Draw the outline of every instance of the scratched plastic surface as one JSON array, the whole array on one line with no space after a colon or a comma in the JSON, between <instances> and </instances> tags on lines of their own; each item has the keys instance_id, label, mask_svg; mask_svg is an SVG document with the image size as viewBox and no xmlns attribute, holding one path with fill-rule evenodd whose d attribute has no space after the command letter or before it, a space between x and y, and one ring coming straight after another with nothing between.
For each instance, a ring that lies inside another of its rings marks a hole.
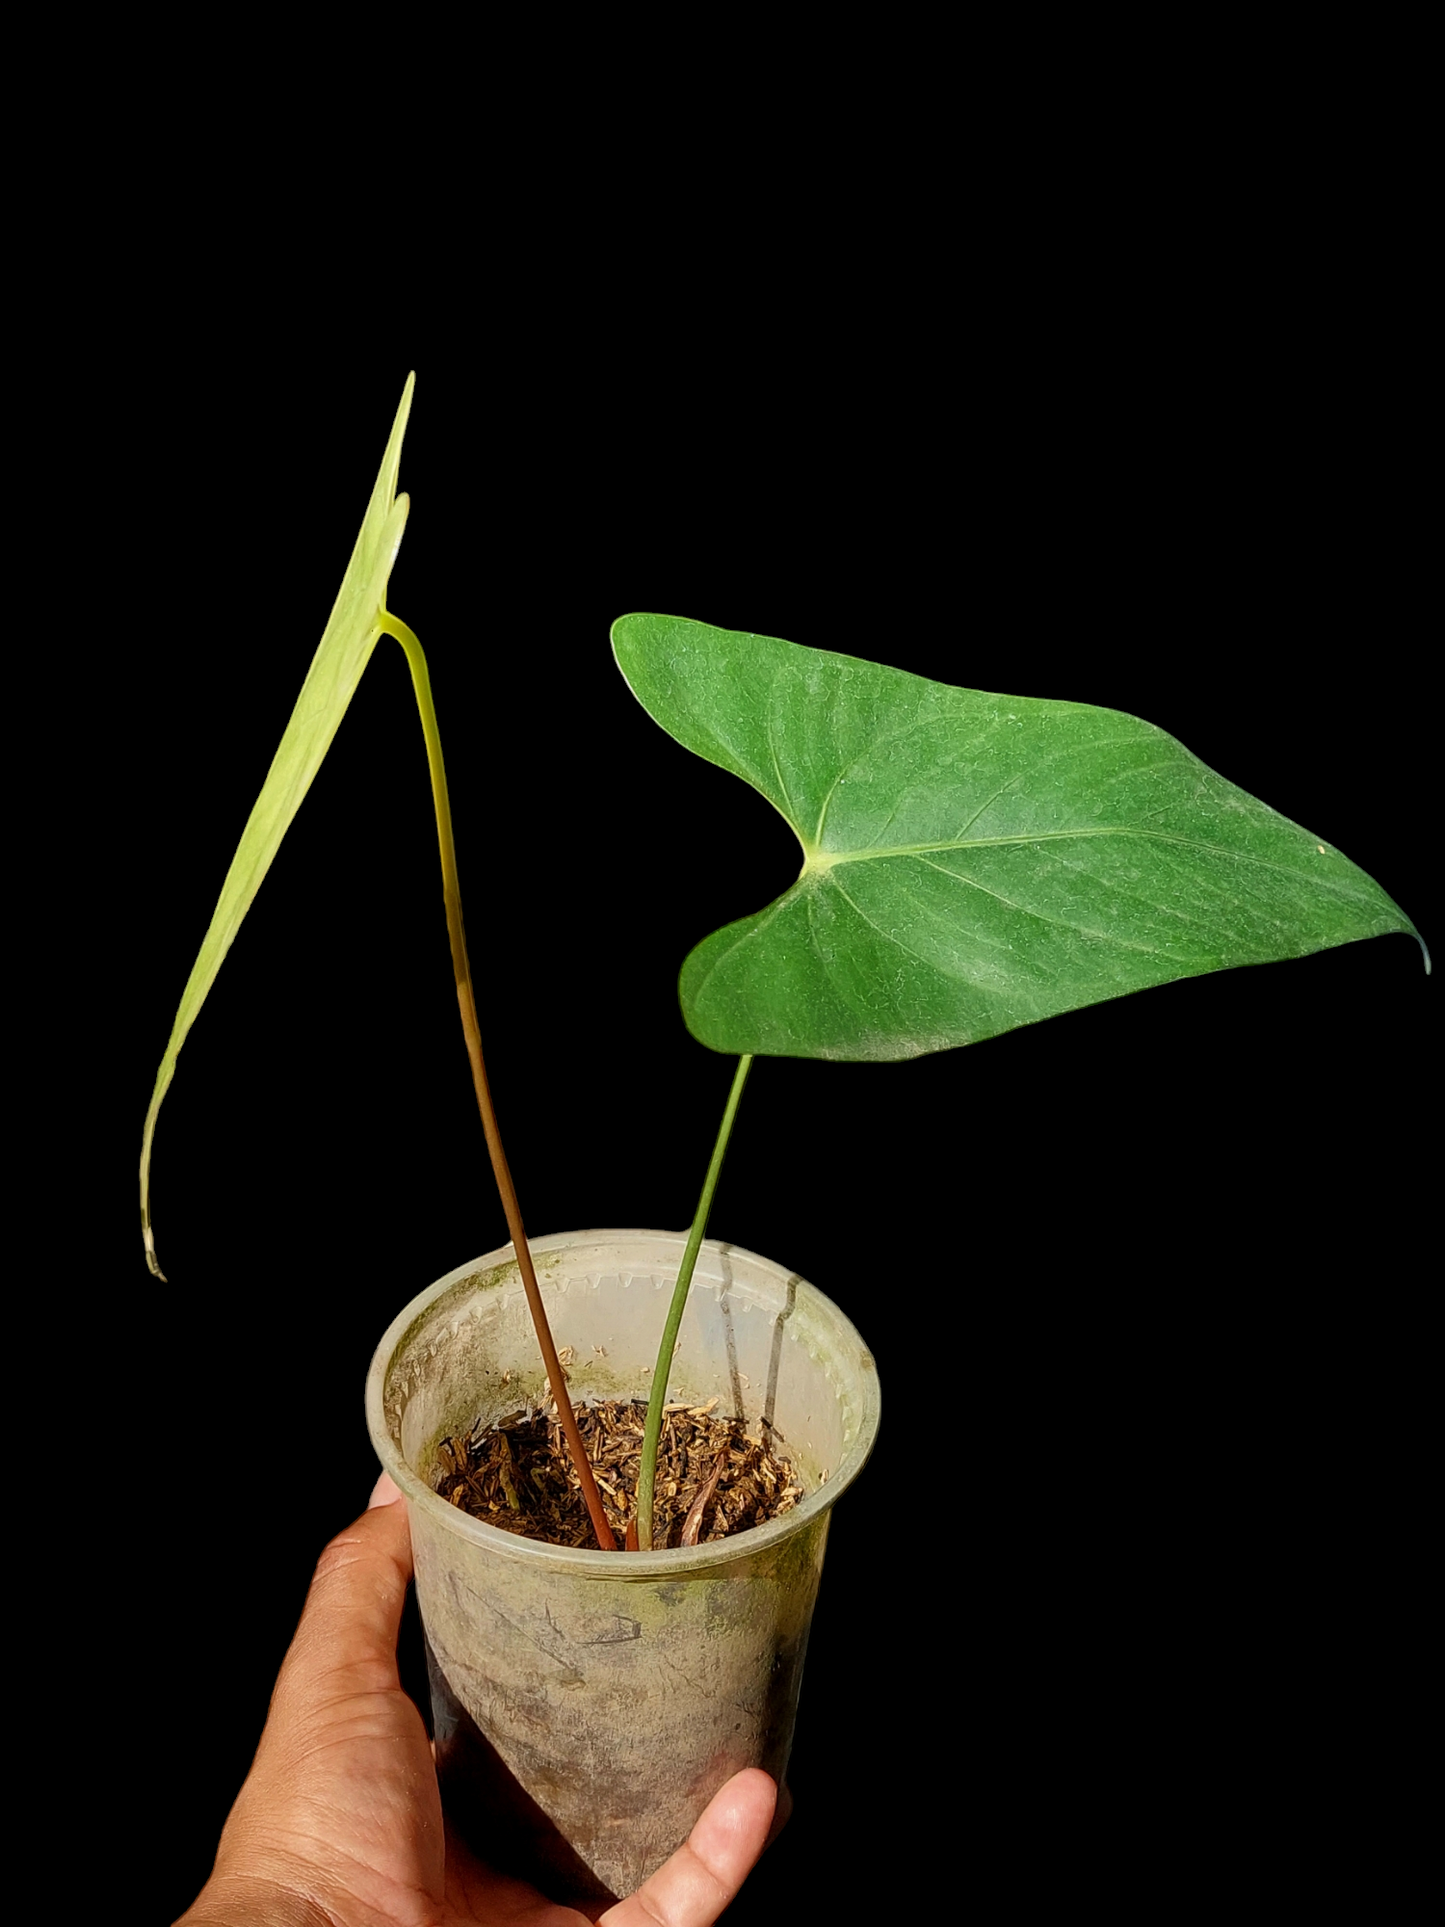
<instances>
[{"instance_id":1,"label":"scratched plastic surface","mask_svg":"<svg viewBox=\"0 0 1445 1927\"><path fill-rule=\"evenodd\" d=\"M542 1401L543 1375L510 1246L461 1267L412 1302L380 1342L367 1383L367 1418L377 1453L409 1498L420 1610L427 1636L439 1770L450 1817L491 1860L577 1898L627 1894L681 1844L716 1789L743 1765L784 1777L832 1504L865 1463L876 1434L880 1404L874 1363L854 1327L820 1292L782 1267L738 1248L707 1240L699 1259L668 1394L773 1426L806 1491L796 1509L768 1525L699 1547L633 1555L553 1547L490 1528L439 1499L431 1488L439 1440ZM535 1260L558 1348L571 1348L569 1387L574 1398L645 1397L683 1235L623 1229L559 1235L534 1241Z\"/></svg>"}]
</instances>

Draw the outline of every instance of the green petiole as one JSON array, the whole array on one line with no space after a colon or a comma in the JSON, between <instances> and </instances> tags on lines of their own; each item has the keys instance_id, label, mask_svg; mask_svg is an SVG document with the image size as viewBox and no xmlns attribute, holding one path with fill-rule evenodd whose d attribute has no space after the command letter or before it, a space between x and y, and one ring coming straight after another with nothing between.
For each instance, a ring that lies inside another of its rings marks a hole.
<instances>
[{"instance_id":1,"label":"green petiole","mask_svg":"<svg viewBox=\"0 0 1445 1927\"><path fill-rule=\"evenodd\" d=\"M668 1380L690 1285L742 1091L753 1062L752 1055L743 1055L739 1060L672 1297L654 1371L645 1425L637 1499L637 1530L639 1551L651 1550L656 1464Z\"/></svg>"}]
</instances>

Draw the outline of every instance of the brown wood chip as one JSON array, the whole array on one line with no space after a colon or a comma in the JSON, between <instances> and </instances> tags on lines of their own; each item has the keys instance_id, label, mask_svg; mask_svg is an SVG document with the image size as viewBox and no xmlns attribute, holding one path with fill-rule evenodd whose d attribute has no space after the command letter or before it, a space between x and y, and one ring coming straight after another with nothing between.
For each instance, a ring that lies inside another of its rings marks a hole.
<instances>
[{"instance_id":1,"label":"brown wood chip","mask_svg":"<svg viewBox=\"0 0 1445 1927\"><path fill-rule=\"evenodd\" d=\"M715 1415L715 1399L702 1406L675 1405L666 1410L657 1471L654 1546L710 1543L790 1511L802 1494L791 1467L772 1444L748 1437L741 1421ZM491 1525L563 1546L590 1545L594 1536L554 1412L514 1412L494 1428L439 1442L434 1486L441 1496ZM616 1400L578 1408L579 1427L598 1476L604 1509L615 1533L636 1543L636 1494L646 1402Z\"/></svg>"},{"instance_id":2,"label":"brown wood chip","mask_svg":"<svg viewBox=\"0 0 1445 1927\"><path fill-rule=\"evenodd\" d=\"M725 1452L718 1456L715 1466L706 1484L699 1491L685 1519L680 1540L681 1546L693 1546L697 1544L707 1505L712 1499L729 1455Z\"/></svg>"}]
</instances>

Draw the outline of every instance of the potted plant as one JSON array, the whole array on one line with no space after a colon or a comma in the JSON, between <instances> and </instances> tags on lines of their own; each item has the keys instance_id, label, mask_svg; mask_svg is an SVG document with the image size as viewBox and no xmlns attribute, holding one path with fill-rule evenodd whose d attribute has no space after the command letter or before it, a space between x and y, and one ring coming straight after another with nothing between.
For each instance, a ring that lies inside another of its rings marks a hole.
<instances>
[{"instance_id":1,"label":"potted plant","mask_svg":"<svg viewBox=\"0 0 1445 1927\"><path fill-rule=\"evenodd\" d=\"M1412 927L1385 895L1339 854L1216 777L1160 732L1116 714L1071 704L979 696L843 657L661 617L619 622L614 647L636 695L679 740L748 779L789 819L805 851L800 882L767 910L704 941L683 967L682 1001L695 1035L729 1054L898 1059L963 1043L1168 978ZM184 998L147 1122L146 1150L178 1050L383 627L404 644L421 705L441 828L448 917L468 1051L505 1198L508 1180L488 1102L444 802L439 746L418 645L385 611L385 589L406 509L394 492L409 386L341 596ZM661 1334L653 1407L668 1389L671 1334ZM522 1287L533 1300L519 1217L509 1208ZM696 1256L706 1222L707 1187L689 1242ZM658 1587L643 1552L633 1582ZM439 1418L419 1442L422 1458L437 1445ZM679 1269L678 1317L687 1306L686 1260ZM545 1367L554 1390L562 1376L554 1358Z\"/></svg>"}]
</instances>

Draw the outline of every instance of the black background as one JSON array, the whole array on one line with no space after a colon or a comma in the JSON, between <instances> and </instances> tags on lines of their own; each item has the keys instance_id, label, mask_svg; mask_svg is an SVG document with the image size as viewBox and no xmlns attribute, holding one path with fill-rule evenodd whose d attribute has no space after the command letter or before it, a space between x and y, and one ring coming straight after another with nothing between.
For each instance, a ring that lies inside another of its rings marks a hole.
<instances>
[{"instance_id":1,"label":"black background","mask_svg":"<svg viewBox=\"0 0 1445 1927\"><path fill-rule=\"evenodd\" d=\"M330 304L268 285L181 294L134 358L108 361L75 419L81 514L122 521L106 561L116 614L77 787L92 803L78 892L106 906L114 938L96 1044L104 1114L83 1133L109 1310L99 1318L131 1641L107 1716L171 1742L126 1841L133 1887L178 1912L203 1881L321 1545L364 1504L374 1473L360 1402L370 1352L397 1309L437 1276L504 1241L455 1016L422 740L400 651L385 640L186 1048L157 1133L153 1212L167 1287L148 1281L135 1225L134 1158L155 1065L232 850L328 614L409 367L419 382L401 473L412 515L388 600L427 647L446 752L486 1048L528 1224L536 1231L687 1222L731 1071L683 1030L675 976L690 945L788 886L797 850L765 802L664 738L626 692L607 644L617 614L656 609L869 657L951 683L1116 706L1167 728L1222 774L1343 848L1431 934L1418 507L1403 464L1413 394L1409 272L1370 216L1325 191L1285 225L1229 180L1180 177L1170 223L1114 187L1085 203L1058 178L1013 241L971 203L942 237L882 221L755 263L716 211L711 255L606 247L533 278L489 272L485 247L453 284ZM1004 1881L1020 1906L1058 1884L1147 1901L1267 1848L1275 1882L1301 1860L1348 1877L1388 1852L1410 1800L1390 1761L1411 1679L1427 1165L1423 1054L1436 993L1402 935L1288 963L1188 981L905 1066L758 1064L714 1211L713 1232L793 1266L842 1305L878 1356L885 1418L875 1458L835 1515L793 1756L797 1814L729 1919L765 1923ZM1368 269L1376 301L1342 300Z\"/></svg>"}]
</instances>

